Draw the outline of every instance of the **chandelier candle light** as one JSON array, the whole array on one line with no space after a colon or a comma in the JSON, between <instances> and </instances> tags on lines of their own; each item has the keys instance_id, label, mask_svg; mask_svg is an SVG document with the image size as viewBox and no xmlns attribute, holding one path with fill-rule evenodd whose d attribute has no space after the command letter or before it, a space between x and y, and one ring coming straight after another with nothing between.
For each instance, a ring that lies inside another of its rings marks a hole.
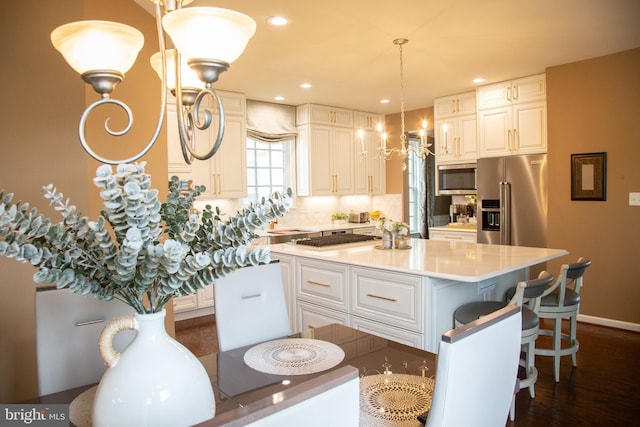
<instances>
[{"instance_id":1,"label":"chandelier candle light","mask_svg":"<svg viewBox=\"0 0 640 427\"><path fill-rule=\"evenodd\" d=\"M405 171L407 166L406 161L410 152L414 153L418 156L424 159L430 154L435 155L429 148L431 144L427 143L426 137L427 121L423 119L422 126L419 132L420 138L420 146L408 146L405 125L404 94L403 52L402 48L409 40L405 38L398 38L393 40L393 43L399 47L400 59L400 74L401 96L401 125L400 148L387 148L387 135L382 128L382 124L377 124L377 130L380 136L380 145L376 148L377 156L369 157L364 142L364 131L361 130L357 133L361 143L361 157L366 159L383 158L388 161L395 153L402 161L402 170Z\"/></svg>"},{"instance_id":2,"label":"chandelier candle light","mask_svg":"<svg viewBox=\"0 0 640 427\"><path fill-rule=\"evenodd\" d=\"M127 125L121 130L111 130L106 119L104 129L110 136L122 136L129 132L133 123L132 113L129 107L121 101L110 98L110 94L132 66L145 40L139 30L123 24L105 21L79 21L60 26L51 33L52 43L65 59L102 98L86 108L80 120L78 133L81 145L89 155L100 162L113 165L133 162L139 159L151 149L160 134L167 108L167 86L176 98L179 138L184 159L187 164L191 164L193 159L208 160L219 150L224 133L224 112L222 102L212 87L222 73L241 55L256 29L256 22L246 15L230 10L211 7L201 7L181 8L193 0L149 0L155 2L155 13L160 51L150 58L152 65L162 81L159 118L154 133L145 147L137 154L125 159L112 160L102 157L91 149L86 139L86 122L89 115L95 108L105 104L112 104L122 109L127 115ZM197 153L194 129L206 130L211 126L213 113L200 107L202 100L211 96L216 102L218 113L218 135L211 149L204 153ZM165 51L164 27L177 49ZM165 4L163 17L160 4Z\"/></svg>"}]
</instances>

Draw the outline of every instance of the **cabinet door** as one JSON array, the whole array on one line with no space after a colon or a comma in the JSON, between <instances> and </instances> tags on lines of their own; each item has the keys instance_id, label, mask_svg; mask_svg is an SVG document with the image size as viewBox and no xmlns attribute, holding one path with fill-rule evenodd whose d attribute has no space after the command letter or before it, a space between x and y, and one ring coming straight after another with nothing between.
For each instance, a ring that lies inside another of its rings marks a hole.
<instances>
[{"instance_id":1,"label":"cabinet door","mask_svg":"<svg viewBox=\"0 0 640 427\"><path fill-rule=\"evenodd\" d=\"M461 117L458 121L457 128L458 146L457 148L458 160L477 160L478 155L477 142L477 123L476 114Z\"/></svg>"},{"instance_id":2,"label":"cabinet door","mask_svg":"<svg viewBox=\"0 0 640 427\"><path fill-rule=\"evenodd\" d=\"M510 147L510 143L512 131L512 108L510 107L496 108L488 110L483 110L478 113L478 138L479 156L484 157L501 156L511 154Z\"/></svg>"},{"instance_id":3,"label":"cabinet door","mask_svg":"<svg viewBox=\"0 0 640 427\"><path fill-rule=\"evenodd\" d=\"M440 118L456 115L476 114L476 95L475 91L463 93L434 99L434 113L435 117Z\"/></svg>"},{"instance_id":4,"label":"cabinet door","mask_svg":"<svg viewBox=\"0 0 640 427\"><path fill-rule=\"evenodd\" d=\"M353 129L348 129L335 128L331 130L333 140L331 146L332 171L334 176L334 193L350 195L354 193L354 146Z\"/></svg>"},{"instance_id":5,"label":"cabinet door","mask_svg":"<svg viewBox=\"0 0 640 427\"><path fill-rule=\"evenodd\" d=\"M443 119L441 120L436 120L434 124L435 136L435 149L436 159L438 163L452 162L456 160L455 153L455 127L454 120L450 119Z\"/></svg>"},{"instance_id":6,"label":"cabinet door","mask_svg":"<svg viewBox=\"0 0 640 427\"><path fill-rule=\"evenodd\" d=\"M509 97L511 89L511 81L507 81L483 86L477 88L477 107L480 111L482 109L510 105Z\"/></svg>"},{"instance_id":7,"label":"cabinet door","mask_svg":"<svg viewBox=\"0 0 640 427\"><path fill-rule=\"evenodd\" d=\"M322 124L336 126L340 126L352 128L353 126L353 110L344 109L321 105L313 104L306 104L297 108L297 124Z\"/></svg>"},{"instance_id":8,"label":"cabinet door","mask_svg":"<svg viewBox=\"0 0 640 427\"><path fill-rule=\"evenodd\" d=\"M194 294L181 297L173 297L173 304L174 312L176 313L193 310L196 310L198 307L197 294Z\"/></svg>"},{"instance_id":9,"label":"cabinet door","mask_svg":"<svg viewBox=\"0 0 640 427\"><path fill-rule=\"evenodd\" d=\"M355 149L354 162L354 171L355 193L360 194L384 194L386 185L386 173L384 160L378 156L377 148L380 146L380 136L377 131L365 131L362 141L358 140L354 145ZM361 156L362 144L367 153L364 158Z\"/></svg>"},{"instance_id":10,"label":"cabinet door","mask_svg":"<svg viewBox=\"0 0 640 427\"><path fill-rule=\"evenodd\" d=\"M247 196L246 173L246 129L243 117L230 116L225 118L225 132L220 150L212 159L216 169L212 171L215 188L214 191L215 196L219 198L241 198Z\"/></svg>"},{"instance_id":11,"label":"cabinet door","mask_svg":"<svg viewBox=\"0 0 640 427\"><path fill-rule=\"evenodd\" d=\"M310 169L308 172L310 176L311 186L311 195L328 195L332 194L334 186L334 180L331 167L331 128L324 126L311 126L309 133L309 161Z\"/></svg>"},{"instance_id":12,"label":"cabinet door","mask_svg":"<svg viewBox=\"0 0 640 427\"><path fill-rule=\"evenodd\" d=\"M511 87L512 92L511 97L512 102L520 103L546 99L546 78L545 74L540 74L538 75L529 76L513 80Z\"/></svg>"},{"instance_id":13,"label":"cabinet door","mask_svg":"<svg viewBox=\"0 0 640 427\"><path fill-rule=\"evenodd\" d=\"M213 285L207 285L204 289L200 290L196 293L197 297L197 302L198 308L214 307L214 289Z\"/></svg>"},{"instance_id":14,"label":"cabinet door","mask_svg":"<svg viewBox=\"0 0 640 427\"><path fill-rule=\"evenodd\" d=\"M355 316L352 316L351 323L351 327L360 331L406 345L418 348L424 348L424 343L423 334L392 327L388 325L375 322Z\"/></svg>"},{"instance_id":15,"label":"cabinet door","mask_svg":"<svg viewBox=\"0 0 640 427\"><path fill-rule=\"evenodd\" d=\"M383 125L383 117L377 114L365 112L358 111L354 111L354 127L356 131L360 130L371 131L377 131L377 127L379 123Z\"/></svg>"},{"instance_id":16,"label":"cabinet door","mask_svg":"<svg viewBox=\"0 0 640 427\"><path fill-rule=\"evenodd\" d=\"M546 101L523 104L514 105L514 116L513 114L515 133L515 147L518 154L523 154L546 153L547 149L546 118Z\"/></svg>"}]
</instances>

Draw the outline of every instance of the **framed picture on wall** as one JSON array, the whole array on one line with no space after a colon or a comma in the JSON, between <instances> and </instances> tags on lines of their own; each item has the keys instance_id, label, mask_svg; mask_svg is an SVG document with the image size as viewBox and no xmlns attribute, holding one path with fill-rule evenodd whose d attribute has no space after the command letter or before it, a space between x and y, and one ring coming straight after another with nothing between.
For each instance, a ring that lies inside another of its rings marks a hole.
<instances>
[{"instance_id":1,"label":"framed picture on wall","mask_svg":"<svg viewBox=\"0 0 640 427\"><path fill-rule=\"evenodd\" d=\"M571 200L606 201L606 152L598 153L571 154Z\"/></svg>"}]
</instances>

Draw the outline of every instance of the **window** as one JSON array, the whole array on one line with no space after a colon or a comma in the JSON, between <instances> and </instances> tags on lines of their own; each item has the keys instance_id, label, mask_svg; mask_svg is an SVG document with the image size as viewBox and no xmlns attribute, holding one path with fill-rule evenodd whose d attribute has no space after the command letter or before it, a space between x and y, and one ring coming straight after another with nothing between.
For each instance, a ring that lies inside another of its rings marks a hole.
<instances>
[{"instance_id":1,"label":"window","mask_svg":"<svg viewBox=\"0 0 640 427\"><path fill-rule=\"evenodd\" d=\"M267 198L275 192L284 193L288 187L292 187L293 178L291 173L292 165L290 158L291 148L293 145L293 139L280 142L262 142L252 138L247 138L247 171L248 201L258 201L263 197Z\"/></svg>"},{"instance_id":2,"label":"window","mask_svg":"<svg viewBox=\"0 0 640 427\"><path fill-rule=\"evenodd\" d=\"M424 162L411 150L407 159L408 186L409 204L409 225L411 234L420 234L423 222L422 207L422 199L425 193L424 192L422 174L422 168L424 168ZM409 138L409 146L419 146L419 140Z\"/></svg>"}]
</instances>

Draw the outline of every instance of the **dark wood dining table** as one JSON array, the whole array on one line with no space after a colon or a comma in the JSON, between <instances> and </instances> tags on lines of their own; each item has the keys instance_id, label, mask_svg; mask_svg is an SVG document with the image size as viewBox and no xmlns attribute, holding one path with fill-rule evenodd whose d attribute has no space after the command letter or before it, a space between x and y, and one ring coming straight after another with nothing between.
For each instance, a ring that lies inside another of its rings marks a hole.
<instances>
[{"instance_id":1,"label":"dark wood dining table","mask_svg":"<svg viewBox=\"0 0 640 427\"><path fill-rule=\"evenodd\" d=\"M323 384L353 377L386 373L406 374L430 377L435 376L436 362L436 355L423 350L405 345L339 324L333 324L311 329L288 337L317 339L334 343L344 351L345 357L339 364L325 371L310 374L285 376L264 373L251 368L244 362L244 355L253 345L200 357L201 361L210 377L216 399L216 417L201 424L203 426L218 426L233 422L237 418L272 405L274 395L280 394L295 402L315 388L314 393L323 388ZM27 403L70 403L79 395L96 384L84 386L40 397Z\"/></svg>"}]
</instances>

